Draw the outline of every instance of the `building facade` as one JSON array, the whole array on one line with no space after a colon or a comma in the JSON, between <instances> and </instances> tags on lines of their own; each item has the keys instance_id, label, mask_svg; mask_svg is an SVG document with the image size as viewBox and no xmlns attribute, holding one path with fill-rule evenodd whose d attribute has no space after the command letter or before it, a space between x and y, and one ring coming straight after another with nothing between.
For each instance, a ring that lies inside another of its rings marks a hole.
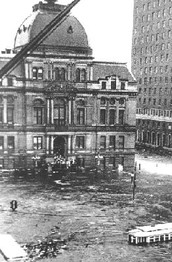
<instances>
[{"instance_id":1,"label":"building facade","mask_svg":"<svg viewBox=\"0 0 172 262\"><path fill-rule=\"evenodd\" d=\"M69 161L77 160L78 165L82 167L94 166L97 160L102 168L110 167L115 168L121 163L126 170L133 170L135 149L135 131L136 89L136 81L124 63L100 62L93 60L92 50L89 46L87 36L83 27L76 18L71 15L42 42L36 50L28 55L12 72L2 79L0 93L0 164L2 168L30 167L42 159L48 162L53 161L55 155L60 155ZM64 7L52 1L40 2L33 7L33 13L22 24L17 31L13 51L7 50L1 53L0 62L1 69L6 63L45 27Z\"/></svg>"},{"instance_id":2,"label":"building facade","mask_svg":"<svg viewBox=\"0 0 172 262\"><path fill-rule=\"evenodd\" d=\"M145 0L135 0L134 5L133 41L132 46L132 71L137 80L138 86L137 109L136 120L137 118L137 143L142 145L160 149L161 148L170 152L172 149L172 27L172 0L151 0L153 1Z\"/></svg>"}]
</instances>

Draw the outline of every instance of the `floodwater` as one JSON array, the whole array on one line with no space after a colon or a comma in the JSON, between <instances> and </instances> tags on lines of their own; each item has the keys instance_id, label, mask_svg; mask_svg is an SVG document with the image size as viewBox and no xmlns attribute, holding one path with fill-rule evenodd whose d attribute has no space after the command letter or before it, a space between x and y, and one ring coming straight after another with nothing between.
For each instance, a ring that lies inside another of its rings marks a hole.
<instances>
[{"instance_id":1,"label":"floodwater","mask_svg":"<svg viewBox=\"0 0 172 262\"><path fill-rule=\"evenodd\" d=\"M21 244L33 243L35 245L39 241L43 241L47 237L51 239L53 227L59 228L58 237L61 233L61 238L66 240L67 245L67 249L60 252L56 258L47 257L42 260L39 256L39 261L50 262L50 261L61 262L113 262L172 262L172 242L153 244L146 246L137 246L129 245L127 239L127 231L138 225L150 225L158 223L172 222L172 210L171 206L172 198L171 190L172 186L172 179L170 170L172 162L170 157L161 157L154 155L146 155L144 154L136 156L137 168L141 164L141 169L137 176L137 183L135 201L132 200L132 190L130 180L130 176L121 174L119 177L112 177L112 179L92 181L91 182L84 177L75 178L74 175L66 181L59 181L58 178L34 177L30 176L20 177L9 177L1 179L0 184L0 233L9 233ZM15 198L18 202L18 207L16 211L12 213L9 202ZM38 258L35 253L31 261Z\"/></svg>"},{"instance_id":2,"label":"floodwater","mask_svg":"<svg viewBox=\"0 0 172 262\"><path fill-rule=\"evenodd\" d=\"M163 156L153 155L149 155L146 153L142 154L136 155L136 161L137 167L139 170L139 165L140 163L141 170L144 171L151 173L149 174L153 174L168 175L172 175L172 157L170 156Z\"/></svg>"}]
</instances>

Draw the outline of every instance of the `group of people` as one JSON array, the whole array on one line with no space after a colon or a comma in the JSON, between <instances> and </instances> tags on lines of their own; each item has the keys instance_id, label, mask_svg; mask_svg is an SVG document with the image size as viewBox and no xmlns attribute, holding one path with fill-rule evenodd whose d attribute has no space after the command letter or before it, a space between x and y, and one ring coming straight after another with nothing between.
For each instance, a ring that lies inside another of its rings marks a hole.
<instances>
[{"instance_id":1,"label":"group of people","mask_svg":"<svg viewBox=\"0 0 172 262\"><path fill-rule=\"evenodd\" d=\"M51 163L52 167L52 170L55 171L61 169L63 170L64 169L77 168L78 167L77 160L72 158L73 159L67 159L60 155L55 155L54 157L54 161L55 162Z\"/></svg>"}]
</instances>

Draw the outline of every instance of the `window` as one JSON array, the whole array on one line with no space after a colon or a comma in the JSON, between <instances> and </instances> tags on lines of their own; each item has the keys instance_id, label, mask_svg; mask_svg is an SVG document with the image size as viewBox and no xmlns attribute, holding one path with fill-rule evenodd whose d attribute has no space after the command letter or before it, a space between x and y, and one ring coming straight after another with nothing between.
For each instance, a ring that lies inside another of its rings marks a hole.
<instances>
[{"instance_id":1,"label":"window","mask_svg":"<svg viewBox=\"0 0 172 262\"><path fill-rule=\"evenodd\" d=\"M0 150L3 150L4 148L4 137L0 136Z\"/></svg>"},{"instance_id":2,"label":"window","mask_svg":"<svg viewBox=\"0 0 172 262\"><path fill-rule=\"evenodd\" d=\"M65 68L60 68L56 67L54 70L54 79L58 81L65 81L66 77L66 72Z\"/></svg>"},{"instance_id":3,"label":"window","mask_svg":"<svg viewBox=\"0 0 172 262\"><path fill-rule=\"evenodd\" d=\"M13 81L12 77L8 77L7 80L7 85L9 86L13 86Z\"/></svg>"},{"instance_id":4,"label":"window","mask_svg":"<svg viewBox=\"0 0 172 262\"><path fill-rule=\"evenodd\" d=\"M105 105L107 100L106 99L105 97L101 97L100 103L101 105Z\"/></svg>"},{"instance_id":5,"label":"window","mask_svg":"<svg viewBox=\"0 0 172 262\"><path fill-rule=\"evenodd\" d=\"M124 124L124 110L119 110L119 124L122 125Z\"/></svg>"},{"instance_id":6,"label":"window","mask_svg":"<svg viewBox=\"0 0 172 262\"><path fill-rule=\"evenodd\" d=\"M10 107L8 107L7 110L7 121L10 125L11 124L14 122L13 119L14 121L13 116L14 109Z\"/></svg>"},{"instance_id":7,"label":"window","mask_svg":"<svg viewBox=\"0 0 172 262\"><path fill-rule=\"evenodd\" d=\"M125 90L125 82L121 82L121 90Z\"/></svg>"},{"instance_id":8,"label":"window","mask_svg":"<svg viewBox=\"0 0 172 262\"><path fill-rule=\"evenodd\" d=\"M14 136L9 136L7 140L8 149L14 149Z\"/></svg>"},{"instance_id":9,"label":"window","mask_svg":"<svg viewBox=\"0 0 172 262\"><path fill-rule=\"evenodd\" d=\"M33 147L35 150L39 150L42 149L43 145L43 138L41 136L37 136L33 138Z\"/></svg>"},{"instance_id":10,"label":"window","mask_svg":"<svg viewBox=\"0 0 172 262\"><path fill-rule=\"evenodd\" d=\"M101 136L100 139L100 148L104 148L105 150L106 146L106 136Z\"/></svg>"},{"instance_id":11,"label":"window","mask_svg":"<svg viewBox=\"0 0 172 262\"><path fill-rule=\"evenodd\" d=\"M3 109L4 108L0 107L0 123L3 123Z\"/></svg>"},{"instance_id":12,"label":"window","mask_svg":"<svg viewBox=\"0 0 172 262\"><path fill-rule=\"evenodd\" d=\"M43 108L41 107L34 107L34 124L43 124Z\"/></svg>"},{"instance_id":13,"label":"window","mask_svg":"<svg viewBox=\"0 0 172 262\"><path fill-rule=\"evenodd\" d=\"M109 147L113 149L115 149L116 145L116 137L114 136L110 136L109 139Z\"/></svg>"},{"instance_id":14,"label":"window","mask_svg":"<svg viewBox=\"0 0 172 262\"><path fill-rule=\"evenodd\" d=\"M54 108L54 121L55 125L62 126L66 125L65 124L65 109L64 107L56 106Z\"/></svg>"},{"instance_id":15,"label":"window","mask_svg":"<svg viewBox=\"0 0 172 262\"><path fill-rule=\"evenodd\" d=\"M38 68L37 67L33 67L32 72L32 78L35 80L39 80L43 79L43 68L42 67Z\"/></svg>"},{"instance_id":16,"label":"window","mask_svg":"<svg viewBox=\"0 0 172 262\"><path fill-rule=\"evenodd\" d=\"M80 149L84 149L85 147L85 137L83 136L76 136L76 147Z\"/></svg>"},{"instance_id":17,"label":"window","mask_svg":"<svg viewBox=\"0 0 172 262\"><path fill-rule=\"evenodd\" d=\"M100 109L100 123L102 124L106 124L106 110L104 109Z\"/></svg>"},{"instance_id":18,"label":"window","mask_svg":"<svg viewBox=\"0 0 172 262\"><path fill-rule=\"evenodd\" d=\"M164 42L161 46L161 50L164 50L165 46Z\"/></svg>"},{"instance_id":19,"label":"window","mask_svg":"<svg viewBox=\"0 0 172 262\"><path fill-rule=\"evenodd\" d=\"M115 79L111 81L111 89L114 90L116 89L116 79Z\"/></svg>"},{"instance_id":20,"label":"window","mask_svg":"<svg viewBox=\"0 0 172 262\"><path fill-rule=\"evenodd\" d=\"M65 74L66 73L64 68L60 68L59 75L59 80L61 81L65 81L65 77L66 79Z\"/></svg>"},{"instance_id":21,"label":"window","mask_svg":"<svg viewBox=\"0 0 172 262\"><path fill-rule=\"evenodd\" d=\"M109 159L109 165L112 165L110 166L115 167L116 166L115 163L115 157L113 156L112 155Z\"/></svg>"},{"instance_id":22,"label":"window","mask_svg":"<svg viewBox=\"0 0 172 262\"><path fill-rule=\"evenodd\" d=\"M104 81L102 81L102 89L106 89L106 82Z\"/></svg>"},{"instance_id":23,"label":"window","mask_svg":"<svg viewBox=\"0 0 172 262\"><path fill-rule=\"evenodd\" d=\"M78 108L77 111L77 124L82 125L86 124L85 123L85 109L83 108Z\"/></svg>"},{"instance_id":24,"label":"window","mask_svg":"<svg viewBox=\"0 0 172 262\"><path fill-rule=\"evenodd\" d=\"M110 109L109 112L109 123L110 125L114 125L116 121L116 110L114 109Z\"/></svg>"},{"instance_id":25,"label":"window","mask_svg":"<svg viewBox=\"0 0 172 262\"><path fill-rule=\"evenodd\" d=\"M124 136L119 136L119 149L124 149Z\"/></svg>"},{"instance_id":26,"label":"window","mask_svg":"<svg viewBox=\"0 0 172 262\"><path fill-rule=\"evenodd\" d=\"M76 71L76 82L85 82L86 80L86 70L84 69L77 68Z\"/></svg>"},{"instance_id":27,"label":"window","mask_svg":"<svg viewBox=\"0 0 172 262\"><path fill-rule=\"evenodd\" d=\"M80 71L81 75L80 78L81 82L85 82L86 80L86 71L87 70L83 69Z\"/></svg>"},{"instance_id":28,"label":"window","mask_svg":"<svg viewBox=\"0 0 172 262\"><path fill-rule=\"evenodd\" d=\"M37 76L38 80L44 79L43 78L43 68L38 68L38 71Z\"/></svg>"}]
</instances>

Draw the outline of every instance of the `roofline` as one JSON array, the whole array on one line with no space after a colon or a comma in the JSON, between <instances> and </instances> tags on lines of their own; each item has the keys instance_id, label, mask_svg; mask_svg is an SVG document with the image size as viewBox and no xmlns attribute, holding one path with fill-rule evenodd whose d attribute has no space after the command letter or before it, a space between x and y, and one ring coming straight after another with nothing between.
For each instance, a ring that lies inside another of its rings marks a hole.
<instances>
[{"instance_id":1,"label":"roofline","mask_svg":"<svg viewBox=\"0 0 172 262\"><path fill-rule=\"evenodd\" d=\"M94 60L93 63L100 64L105 64L118 65L126 66L127 68L127 63L125 62L120 62L106 61L98 61Z\"/></svg>"}]
</instances>

